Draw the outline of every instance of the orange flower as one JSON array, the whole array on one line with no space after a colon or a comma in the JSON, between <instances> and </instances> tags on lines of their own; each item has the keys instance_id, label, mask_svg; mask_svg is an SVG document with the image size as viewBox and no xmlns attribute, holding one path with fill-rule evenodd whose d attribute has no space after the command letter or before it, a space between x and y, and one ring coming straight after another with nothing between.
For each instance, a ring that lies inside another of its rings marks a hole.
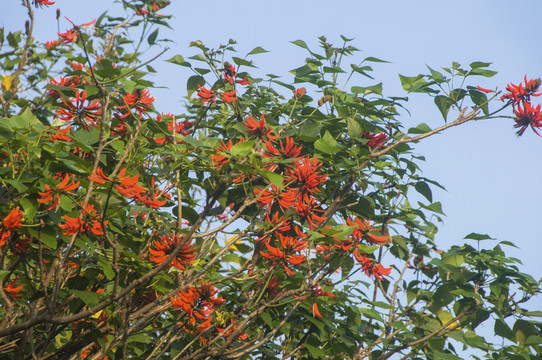
<instances>
[{"instance_id":1,"label":"orange flower","mask_svg":"<svg viewBox=\"0 0 542 360\"><path fill-rule=\"evenodd\" d=\"M200 287L190 287L185 291L178 292L175 297L170 297L170 301L174 307L179 308L186 312L189 318L189 323L194 326L197 322L201 322L197 326L197 331L202 331L209 327L211 322L211 316L217 306L221 305L226 301L223 299L215 296L218 291L209 283L204 282L202 278Z\"/></svg>"},{"instance_id":2,"label":"orange flower","mask_svg":"<svg viewBox=\"0 0 542 360\"><path fill-rule=\"evenodd\" d=\"M55 2L46 0L34 0L34 4L36 7L49 6L55 4Z\"/></svg>"},{"instance_id":3,"label":"orange flower","mask_svg":"<svg viewBox=\"0 0 542 360\"><path fill-rule=\"evenodd\" d=\"M235 96L236 92L234 89L233 91L227 92L223 92L222 95L222 100L227 103L230 103L237 100L238 98L239 97Z\"/></svg>"},{"instance_id":4,"label":"orange flower","mask_svg":"<svg viewBox=\"0 0 542 360\"><path fill-rule=\"evenodd\" d=\"M63 180L53 189L46 185L45 186L45 192L37 192L43 198L36 200L40 203L47 203L52 201L52 204L46 210L51 210L57 207L59 202L59 191L70 191L74 190L78 188L80 183L79 181L75 182L73 180L70 184L69 181L70 179L68 174L65 174Z\"/></svg>"},{"instance_id":5,"label":"orange flower","mask_svg":"<svg viewBox=\"0 0 542 360\"><path fill-rule=\"evenodd\" d=\"M4 219L2 223L2 227L0 229L0 248L4 245L10 237L13 231L19 230L22 226L21 220L23 216L23 212L19 210L19 207L14 207L8 215Z\"/></svg>"},{"instance_id":6,"label":"orange flower","mask_svg":"<svg viewBox=\"0 0 542 360\"><path fill-rule=\"evenodd\" d=\"M297 101L298 100L304 96L306 92L306 89L303 87L299 88L294 91L294 97Z\"/></svg>"},{"instance_id":7,"label":"orange flower","mask_svg":"<svg viewBox=\"0 0 542 360\"><path fill-rule=\"evenodd\" d=\"M203 104L204 104L210 101L216 102L216 99L217 95L216 91L207 89L206 87L203 87L198 84L199 91L197 92L197 96L203 99Z\"/></svg>"},{"instance_id":8,"label":"orange flower","mask_svg":"<svg viewBox=\"0 0 542 360\"><path fill-rule=\"evenodd\" d=\"M280 139L280 150L274 147L273 143L270 141L265 142L266 149L263 154L263 157L276 157L282 159L291 159L296 158L300 155L302 147L300 146L296 146L292 138L287 136L285 146Z\"/></svg>"},{"instance_id":9,"label":"orange flower","mask_svg":"<svg viewBox=\"0 0 542 360\"><path fill-rule=\"evenodd\" d=\"M76 89L75 92L75 98L70 98L67 100L61 97L62 102L64 103L64 107L59 108L56 112L60 120L66 121L70 121L74 120L76 124L83 126L87 131L89 128L89 124L95 126L102 112L100 108L100 105L97 99L92 102L88 101L88 105L85 105L87 94L86 90L80 91Z\"/></svg>"},{"instance_id":10,"label":"orange flower","mask_svg":"<svg viewBox=\"0 0 542 360\"><path fill-rule=\"evenodd\" d=\"M78 216L74 218L64 215L67 224L61 224L57 225L64 230L63 234L68 236L73 235L79 233L85 234L86 233L92 233L95 235L104 235L102 224L98 221L99 219L96 211L93 205L87 204L83 206L83 208ZM103 222L103 225L107 225L108 221L107 220Z\"/></svg>"},{"instance_id":11,"label":"orange flower","mask_svg":"<svg viewBox=\"0 0 542 360\"><path fill-rule=\"evenodd\" d=\"M271 135L272 129L265 126L265 120L264 118L265 114L262 114L261 120L258 122L250 115L245 119L244 123L248 131L253 134L257 136L261 139L264 136L271 140L274 140L278 138L278 135Z\"/></svg>"},{"instance_id":12,"label":"orange flower","mask_svg":"<svg viewBox=\"0 0 542 360\"><path fill-rule=\"evenodd\" d=\"M373 276L379 279L379 280L383 280L382 276L391 274L392 267L385 268L379 263L378 263L373 259L359 252L356 248L353 253L355 258L357 259L362 267L361 267L365 272L367 276Z\"/></svg>"},{"instance_id":13,"label":"orange flower","mask_svg":"<svg viewBox=\"0 0 542 360\"><path fill-rule=\"evenodd\" d=\"M235 66L232 65L228 62L224 62L224 77L232 86L233 84L233 79L235 76L236 75Z\"/></svg>"},{"instance_id":14,"label":"orange flower","mask_svg":"<svg viewBox=\"0 0 542 360\"><path fill-rule=\"evenodd\" d=\"M172 236L166 235L162 236L160 240L157 239L153 241L153 248L149 248L149 259L159 265L162 264L173 251L183 240L179 233L176 233ZM193 263L196 256L195 251L196 253L197 248L192 246L191 240L183 245L180 251L172 261L170 265L182 270L184 270Z\"/></svg>"},{"instance_id":15,"label":"orange flower","mask_svg":"<svg viewBox=\"0 0 542 360\"><path fill-rule=\"evenodd\" d=\"M377 147L384 143L387 139L387 135L385 133L381 133L377 135L376 134L372 134L364 131L363 136L361 136L365 139L369 139L368 143L367 141L367 146L370 148ZM385 148L385 145L380 147Z\"/></svg>"},{"instance_id":16,"label":"orange flower","mask_svg":"<svg viewBox=\"0 0 542 360\"><path fill-rule=\"evenodd\" d=\"M372 244L388 244L391 240L389 234L377 235L374 233L380 231L380 229L373 227L370 220L361 220L357 217L355 217L353 222L350 218L347 218L347 224L354 227L352 238L357 242L364 240Z\"/></svg>"},{"instance_id":17,"label":"orange flower","mask_svg":"<svg viewBox=\"0 0 542 360\"><path fill-rule=\"evenodd\" d=\"M15 279L15 280L8 284L5 284L4 286L4 290L7 294L8 295L13 298L19 298L23 296L20 294L19 293L23 286L21 285L17 287L17 279Z\"/></svg>"},{"instance_id":18,"label":"orange flower","mask_svg":"<svg viewBox=\"0 0 542 360\"><path fill-rule=\"evenodd\" d=\"M113 180L109 177L104 174L102 169L99 166L98 169L89 176L89 180L101 184L108 182L110 182L114 184L117 191L124 196L138 199L140 194L146 191L146 189L137 184L139 176L139 174L137 174L132 177L126 176L126 170L124 167Z\"/></svg>"},{"instance_id":19,"label":"orange flower","mask_svg":"<svg viewBox=\"0 0 542 360\"><path fill-rule=\"evenodd\" d=\"M244 78L240 80L237 80L237 84L238 83L242 85L245 86L251 83L253 81L251 80L247 80L247 77Z\"/></svg>"},{"instance_id":20,"label":"orange flower","mask_svg":"<svg viewBox=\"0 0 542 360\"><path fill-rule=\"evenodd\" d=\"M117 108L122 109L126 109L129 111L120 118L126 117L131 114L130 109L135 108L139 115L139 117L142 117L143 113L152 108L152 104L155 99L149 95L149 89L136 89L131 93L123 96L123 98L125 105L121 106L117 106Z\"/></svg>"},{"instance_id":21,"label":"orange flower","mask_svg":"<svg viewBox=\"0 0 542 360\"><path fill-rule=\"evenodd\" d=\"M80 30L81 27L89 27L96 22L96 19L90 22L77 26L68 18L66 17L67 20L71 23L72 23L73 27L72 29L68 30L64 33L57 33L58 35L61 39L57 40L62 44L66 44L75 43L77 40Z\"/></svg>"},{"instance_id":22,"label":"orange flower","mask_svg":"<svg viewBox=\"0 0 542 360\"><path fill-rule=\"evenodd\" d=\"M238 325L234 325L227 331L225 331L225 328L222 328L216 327L216 329L220 334L222 337L226 338L230 335L236 330L237 326ZM244 340L248 338L248 336L244 331L239 337L240 340ZM233 324L233 319L231 319L231 323Z\"/></svg>"}]
</instances>

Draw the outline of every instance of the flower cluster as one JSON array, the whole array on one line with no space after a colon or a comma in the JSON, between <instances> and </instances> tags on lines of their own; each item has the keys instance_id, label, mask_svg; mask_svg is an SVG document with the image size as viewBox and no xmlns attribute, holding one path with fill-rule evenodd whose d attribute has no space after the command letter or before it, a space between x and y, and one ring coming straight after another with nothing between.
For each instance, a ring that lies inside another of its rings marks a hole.
<instances>
[{"instance_id":1,"label":"flower cluster","mask_svg":"<svg viewBox=\"0 0 542 360\"><path fill-rule=\"evenodd\" d=\"M179 291L175 297L170 297L170 300L174 307L178 308L184 311L188 317L188 322L189 326L193 327L200 332L206 329L211 325L212 315L217 307L221 306L226 301L223 299L215 296L218 291L209 283L201 280L201 286L190 287L185 291Z\"/></svg>"},{"instance_id":2,"label":"flower cluster","mask_svg":"<svg viewBox=\"0 0 542 360\"><path fill-rule=\"evenodd\" d=\"M539 103L536 107L531 104L531 96L535 97L542 95L542 93L538 91L541 84L541 79L535 79L527 80L526 75L524 79L525 84L521 83L518 85L508 84L506 88L508 92L501 97L501 100L509 102L514 107L515 121L514 127L518 129L517 135L521 136L529 126L530 126L537 135L541 136L537 129L538 128L542 127L542 115L541 106Z\"/></svg>"},{"instance_id":3,"label":"flower cluster","mask_svg":"<svg viewBox=\"0 0 542 360\"><path fill-rule=\"evenodd\" d=\"M91 233L95 235L103 235L104 233L102 224L94 207L94 205L88 204L82 204L82 208L79 215L75 218L64 215L66 222L65 224L58 224L59 227L64 230L63 234L69 236L77 234L86 234ZM108 219L102 222L104 226L108 224Z\"/></svg>"},{"instance_id":4,"label":"flower cluster","mask_svg":"<svg viewBox=\"0 0 542 360\"><path fill-rule=\"evenodd\" d=\"M167 235L163 236L159 239L154 240L152 246L149 250L149 259L159 265L163 263L176 247L180 245L184 238L178 233L174 233L172 236ZM179 269L184 270L194 262L196 255L196 248L192 246L191 241L187 241L182 247L182 248L173 259L170 265Z\"/></svg>"},{"instance_id":5,"label":"flower cluster","mask_svg":"<svg viewBox=\"0 0 542 360\"><path fill-rule=\"evenodd\" d=\"M57 208L59 203L60 195L61 192L65 192L72 191L78 188L80 183L79 181L75 182L70 180L69 175L65 173L65 175L61 182L54 188L52 188L45 184L45 191L37 193L42 197L36 201L40 203L47 203L51 202L51 205L46 210L51 210Z\"/></svg>"},{"instance_id":6,"label":"flower cluster","mask_svg":"<svg viewBox=\"0 0 542 360\"><path fill-rule=\"evenodd\" d=\"M23 216L23 212L21 212L18 206L13 208L7 216L3 219L0 229L0 247L4 246L7 241L11 236L13 232L19 230L22 226L21 220Z\"/></svg>"}]
</instances>

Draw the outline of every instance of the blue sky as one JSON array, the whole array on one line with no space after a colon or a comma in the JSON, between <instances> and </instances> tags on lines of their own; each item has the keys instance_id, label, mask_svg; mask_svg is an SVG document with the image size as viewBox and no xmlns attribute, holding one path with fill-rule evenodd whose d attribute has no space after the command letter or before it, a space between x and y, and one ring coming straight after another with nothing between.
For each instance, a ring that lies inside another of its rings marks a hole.
<instances>
[{"instance_id":1,"label":"blue sky","mask_svg":"<svg viewBox=\"0 0 542 360\"><path fill-rule=\"evenodd\" d=\"M201 40L209 47L215 47L231 38L238 42L237 48L241 57L257 45L271 52L254 57L260 75L271 73L292 79L287 71L302 65L307 53L288 42L301 38L315 48L318 36L324 35L332 42L339 44L341 35L355 39L352 44L363 51L358 57L374 56L392 62L375 66L375 79L384 83L384 94L390 96L406 96L400 85L397 73L411 76L427 72L426 64L436 69L456 61L466 66L472 61L488 61L499 74L490 79L480 78L479 83L482 87L503 89L508 82L519 83L525 74L529 78L542 77L542 48L539 29L542 2L537 0L524 1L490 0L439 2L433 0L413 1L247 1L172 1L172 5L160 12L174 15L171 25L176 31L159 34L174 41L169 51L154 66L159 72L154 82L170 88L153 92L157 99L157 107L165 112L180 113L188 74L181 68L161 61L178 54L188 57L197 51L187 47L190 41ZM452 244L463 244L463 236L472 232L486 233L495 238L514 242L520 249L506 249L508 255L522 259L525 266L522 270L540 279L542 271L539 258L542 251L542 193L538 188L542 175L541 158L542 140L529 130L520 138L516 137L512 119L495 119L476 123L470 123L429 139L415 146L416 151L425 156L427 161L421 165L425 176L438 181L447 188L447 192L434 190L434 199L442 202L446 218L436 238L438 246L444 248ZM57 29L54 10L58 7L77 24L87 22L95 18L111 5L112 1L57 0L56 5L37 11L37 40L55 40ZM434 127L444 124L443 119L431 100L421 95L409 95L407 106L412 115L405 113L401 118L408 126L422 121ZM23 29L25 14L18 1L10 0L3 8L0 24L8 30ZM349 85L372 85L365 79L358 78ZM70 24L61 17L60 31L70 28ZM537 299L535 307L542 308L542 299Z\"/></svg>"}]
</instances>

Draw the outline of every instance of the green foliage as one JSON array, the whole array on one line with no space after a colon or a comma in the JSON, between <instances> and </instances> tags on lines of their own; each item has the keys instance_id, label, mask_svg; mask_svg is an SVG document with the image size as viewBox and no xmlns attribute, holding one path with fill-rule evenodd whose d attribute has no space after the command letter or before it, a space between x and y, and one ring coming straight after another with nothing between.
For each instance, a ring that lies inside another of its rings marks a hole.
<instances>
[{"instance_id":1,"label":"green foliage","mask_svg":"<svg viewBox=\"0 0 542 360\"><path fill-rule=\"evenodd\" d=\"M34 42L31 31L0 32L0 64L2 79L0 130L0 282L0 357L48 358L139 359L365 359L409 358L460 359L465 348L472 348L489 358L539 359L542 336L539 311L527 311L522 305L540 293L540 283L518 270L519 260L507 257L501 248L510 242L494 243L489 235L472 233L464 237L469 243L442 250L435 247L436 231L444 209L431 190L441 185L422 176L419 166L424 158L413 153L414 144L451 127L490 116L488 92L467 83L473 78L494 76L487 63L474 62L467 71L457 64L414 77L399 75L405 91L431 95L445 119L457 118L439 126L420 124L404 130L399 114L407 98L383 96L383 84L374 80L371 65L386 62L370 56L353 65L357 50L346 36L338 47L319 37L319 49L311 49L302 39L291 42L307 51L305 63L291 71L292 83L269 74L263 79L250 72L257 65L251 56L268 52L258 45L243 58L236 57L234 40L211 50L200 41L191 42L195 54L175 55L165 61L193 71L186 81L185 109L176 115L155 107L152 95L155 57L148 57L141 47L159 48L169 17L156 15L169 1L145 1L141 6L122 0L127 18L113 17L104 12L91 32L88 24L72 27L50 46ZM483 322L491 322L497 339L486 339L475 333ZM29 14L40 11L24 1ZM416 191L422 200L412 203Z\"/></svg>"}]
</instances>

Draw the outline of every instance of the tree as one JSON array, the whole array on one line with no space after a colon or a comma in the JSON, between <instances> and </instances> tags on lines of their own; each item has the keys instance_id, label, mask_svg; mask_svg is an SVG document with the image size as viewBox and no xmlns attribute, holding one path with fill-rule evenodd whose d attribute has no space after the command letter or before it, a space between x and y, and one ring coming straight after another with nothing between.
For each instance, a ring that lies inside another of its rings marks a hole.
<instances>
[{"instance_id":1,"label":"tree","mask_svg":"<svg viewBox=\"0 0 542 360\"><path fill-rule=\"evenodd\" d=\"M446 121L434 130L424 123L406 130L398 118L407 98L382 96L382 84L371 79L371 64L383 61L369 56L356 65L348 62L358 51L347 37L338 48L321 36L319 50L310 49L302 40L292 42L308 51L306 63L292 71L295 86L270 75L264 80L249 74L253 56L266 51L259 46L242 58L233 56L234 41L211 50L199 41L190 44L200 52L187 60L177 54L167 61L194 71L187 83L186 111L181 114L164 113L155 107L149 73L162 52L149 58L140 50L144 42L156 49L160 27L168 26L168 17L156 13L168 5L168 1L122 2L126 18L105 14L94 21L71 27L54 42L36 43L32 35L36 6L50 6L52 2L22 0L30 16L24 31L0 33L2 78L1 158L0 247L0 354L9 358L58 359L160 359L297 358L376 359L401 358L458 359L467 347L493 358L540 358L541 324L531 318L542 314L524 309L522 305L540 292L540 283L518 270L518 260L506 257L501 247L513 244L502 241L493 247L480 247L487 235L472 233L465 237L471 242L442 251L433 244L442 209L433 199L431 188L440 185L422 176L413 146L426 138L463 123L500 116L510 107L520 136L530 127L537 133L542 121L540 106L530 103L539 93L540 79L507 85L505 94L477 86L477 82L494 75L488 63L474 62L467 69L456 63L426 75L400 76L405 91L431 95ZM476 333L478 325L492 321L498 344ZM415 206L409 200L414 190L426 199ZM346 87L355 76L362 76L364 86Z\"/></svg>"}]
</instances>

